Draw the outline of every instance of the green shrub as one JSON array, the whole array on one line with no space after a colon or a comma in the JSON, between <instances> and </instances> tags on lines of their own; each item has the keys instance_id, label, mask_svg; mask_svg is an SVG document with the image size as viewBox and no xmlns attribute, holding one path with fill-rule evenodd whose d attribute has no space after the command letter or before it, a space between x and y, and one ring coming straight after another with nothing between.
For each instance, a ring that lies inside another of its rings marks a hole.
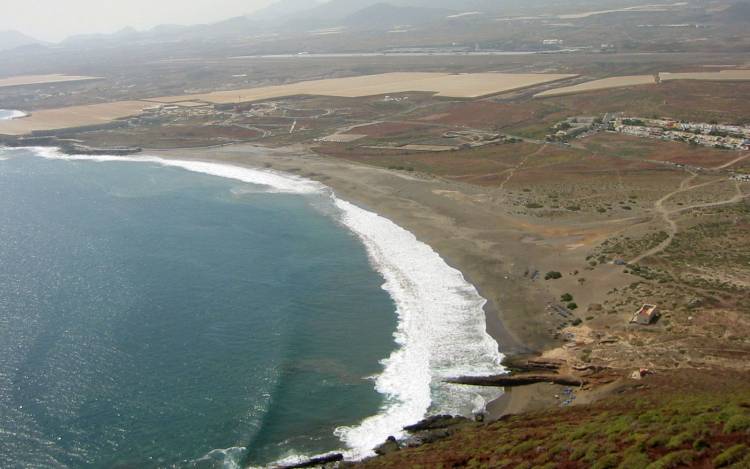
<instances>
[{"instance_id":1,"label":"green shrub","mask_svg":"<svg viewBox=\"0 0 750 469\"><path fill-rule=\"evenodd\" d=\"M619 457L615 454L609 454L597 460L595 464L592 467L592 469L611 469L616 468L619 462Z\"/></svg>"},{"instance_id":2,"label":"green shrub","mask_svg":"<svg viewBox=\"0 0 750 469\"><path fill-rule=\"evenodd\" d=\"M571 310L576 310L578 307L577 303L573 302L571 302L567 304L567 308Z\"/></svg>"},{"instance_id":3,"label":"green shrub","mask_svg":"<svg viewBox=\"0 0 750 469\"><path fill-rule=\"evenodd\" d=\"M632 452L626 456L617 468L618 469L642 469L648 466L651 461L645 453L637 452Z\"/></svg>"},{"instance_id":4,"label":"green shrub","mask_svg":"<svg viewBox=\"0 0 750 469\"><path fill-rule=\"evenodd\" d=\"M545 207L541 204L534 202L530 202L525 204L525 207L531 209L537 209Z\"/></svg>"},{"instance_id":5,"label":"green shrub","mask_svg":"<svg viewBox=\"0 0 750 469\"><path fill-rule=\"evenodd\" d=\"M713 462L716 467L724 467L734 463L739 462L748 451L748 447L743 444L738 444L731 447L720 454L714 458Z\"/></svg>"},{"instance_id":6,"label":"green shrub","mask_svg":"<svg viewBox=\"0 0 750 469\"><path fill-rule=\"evenodd\" d=\"M573 297L570 293L566 293L562 295L561 296L561 302L569 302L573 301Z\"/></svg>"},{"instance_id":7,"label":"green shrub","mask_svg":"<svg viewBox=\"0 0 750 469\"><path fill-rule=\"evenodd\" d=\"M682 446L687 442L692 440L694 436L693 432L685 431L671 437L667 444L665 445L667 449L676 449Z\"/></svg>"},{"instance_id":8,"label":"green shrub","mask_svg":"<svg viewBox=\"0 0 750 469\"><path fill-rule=\"evenodd\" d=\"M750 429L750 415L735 415L729 418L726 422L724 426L724 433L730 433L742 431L746 431Z\"/></svg>"},{"instance_id":9,"label":"green shrub","mask_svg":"<svg viewBox=\"0 0 750 469\"><path fill-rule=\"evenodd\" d=\"M665 435L661 434L657 434L650 438L646 443L646 448L652 448L661 446L665 446L669 441L669 437Z\"/></svg>"},{"instance_id":10,"label":"green shrub","mask_svg":"<svg viewBox=\"0 0 750 469\"><path fill-rule=\"evenodd\" d=\"M683 451L678 451L667 454L658 460L648 465L646 469L670 469L685 465L689 465L695 457L695 453L690 450L681 450Z\"/></svg>"},{"instance_id":11,"label":"green shrub","mask_svg":"<svg viewBox=\"0 0 750 469\"><path fill-rule=\"evenodd\" d=\"M584 446L580 447L577 447L572 450L569 459L575 461L580 459L586 454L587 450L588 449Z\"/></svg>"},{"instance_id":12,"label":"green shrub","mask_svg":"<svg viewBox=\"0 0 750 469\"><path fill-rule=\"evenodd\" d=\"M511 454L516 455L520 454L525 453L539 446L541 442L537 440L528 440L515 446L510 452Z\"/></svg>"},{"instance_id":13,"label":"green shrub","mask_svg":"<svg viewBox=\"0 0 750 469\"><path fill-rule=\"evenodd\" d=\"M560 279L562 276L563 275L559 272L555 271L550 271L545 274L545 280L556 279Z\"/></svg>"}]
</instances>

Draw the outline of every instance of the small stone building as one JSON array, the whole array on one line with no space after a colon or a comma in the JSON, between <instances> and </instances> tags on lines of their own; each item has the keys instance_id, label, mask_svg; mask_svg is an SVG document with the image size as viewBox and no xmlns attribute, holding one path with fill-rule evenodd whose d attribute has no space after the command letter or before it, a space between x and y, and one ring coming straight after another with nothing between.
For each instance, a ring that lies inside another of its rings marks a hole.
<instances>
[{"instance_id":1,"label":"small stone building","mask_svg":"<svg viewBox=\"0 0 750 469\"><path fill-rule=\"evenodd\" d=\"M652 324L657 321L660 315L656 305L644 304L634 315L630 322L634 324L644 325L648 325Z\"/></svg>"}]
</instances>

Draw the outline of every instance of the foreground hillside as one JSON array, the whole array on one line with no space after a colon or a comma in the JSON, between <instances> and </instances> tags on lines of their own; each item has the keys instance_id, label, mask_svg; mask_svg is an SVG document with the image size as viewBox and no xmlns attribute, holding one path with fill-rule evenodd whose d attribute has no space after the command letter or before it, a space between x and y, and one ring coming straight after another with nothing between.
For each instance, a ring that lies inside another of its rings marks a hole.
<instances>
[{"instance_id":1,"label":"foreground hillside","mask_svg":"<svg viewBox=\"0 0 750 469\"><path fill-rule=\"evenodd\" d=\"M452 430L453 434L444 440L414 448L406 448L364 462L356 467L375 468L495 467L500 468L583 468L661 469L684 467L712 468L717 467L750 468L750 375L716 371L692 371L667 373L624 382L610 398L594 404L507 417L498 421L484 424L469 423L458 429Z\"/></svg>"}]
</instances>

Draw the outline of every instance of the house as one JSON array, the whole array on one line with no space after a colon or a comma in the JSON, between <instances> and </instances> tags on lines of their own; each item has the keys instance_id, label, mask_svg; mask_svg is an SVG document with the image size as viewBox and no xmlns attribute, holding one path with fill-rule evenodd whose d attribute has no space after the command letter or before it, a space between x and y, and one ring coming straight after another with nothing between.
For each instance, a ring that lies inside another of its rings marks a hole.
<instances>
[{"instance_id":1,"label":"house","mask_svg":"<svg viewBox=\"0 0 750 469\"><path fill-rule=\"evenodd\" d=\"M649 325L653 323L658 319L660 315L656 305L644 304L634 315L630 322L634 324L645 325Z\"/></svg>"}]
</instances>

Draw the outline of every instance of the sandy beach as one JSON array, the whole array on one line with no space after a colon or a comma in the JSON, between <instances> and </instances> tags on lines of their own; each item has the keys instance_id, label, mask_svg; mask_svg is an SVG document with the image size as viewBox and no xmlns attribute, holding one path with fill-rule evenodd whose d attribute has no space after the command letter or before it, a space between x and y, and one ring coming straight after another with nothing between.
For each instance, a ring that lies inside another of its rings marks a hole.
<instances>
[{"instance_id":1,"label":"sandy beach","mask_svg":"<svg viewBox=\"0 0 750 469\"><path fill-rule=\"evenodd\" d=\"M504 198L493 190L400 171L393 171L321 157L302 146L273 149L247 145L233 145L213 148L163 151L145 150L146 154L167 158L223 162L235 165L283 171L321 182L334 189L338 196L388 218L416 235L418 239L433 247L449 265L461 271L487 301L485 308L488 332L498 342L501 353L511 356L542 352L562 344L555 336L555 318L546 307L560 294L541 278L533 278L534 271L561 270L575 262L576 250L565 246L591 236L584 227L572 226L568 229L545 226L542 221L511 215L503 207ZM490 407L493 416L524 411L534 407L554 394L552 387L532 386L513 389L513 399L506 398Z\"/></svg>"},{"instance_id":2,"label":"sandy beach","mask_svg":"<svg viewBox=\"0 0 750 469\"><path fill-rule=\"evenodd\" d=\"M213 161L255 168L270 169L291 173L321 182L329 186L342 198L386 217L415 234L418 238L432 247L452 266L460 270L488 301L486 306L489 332L500 344L502 352L507 355L540 351L554 344L549 338L522 324L535 316L519 291L526 288L517 277L517 263L523 257L500 252L492 247L499 243L512 242L521 234L509 223L499 223L505 228L490 231L490 227L501 214L493 214L490 210L468 211L467 206L478 208L484 200L478 188L451 182L319 157L303 147L272 149L246 145L233 145L219 148L178 150L144 150L144 153L165 158ZM486 240L468 235L487 230Z\"/></svg>"}]
</instances>

